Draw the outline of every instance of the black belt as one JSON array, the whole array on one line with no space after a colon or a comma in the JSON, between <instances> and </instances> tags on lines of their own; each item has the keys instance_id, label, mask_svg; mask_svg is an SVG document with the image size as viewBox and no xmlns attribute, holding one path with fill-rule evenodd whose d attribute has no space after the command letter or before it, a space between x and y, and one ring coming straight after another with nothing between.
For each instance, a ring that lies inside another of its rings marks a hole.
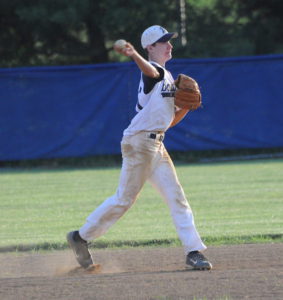
<instances>
[{"instance_id":1,"label":"black belt","mask_svg":"<svg viewBox=\"0 0 283 300\"><path fill-rule=\"evenodd\" d=\"M159 141L163 141L164 137L164 135L162 134L150 133L149 136L149 138L154 139L158 139Z\"/></svg>"}]
</instances>

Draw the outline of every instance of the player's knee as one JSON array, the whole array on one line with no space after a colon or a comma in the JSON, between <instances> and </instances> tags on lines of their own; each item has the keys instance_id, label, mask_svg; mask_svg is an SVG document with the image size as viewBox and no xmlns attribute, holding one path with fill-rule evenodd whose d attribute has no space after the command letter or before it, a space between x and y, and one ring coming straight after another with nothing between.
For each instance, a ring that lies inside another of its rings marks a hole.
<instances>
[{"instance_id":1,"label":"player's knee","mask_svg":"<svg viewBox=\"0 0 283 300\"><path fill-rule=\"evenodd\" d=\"M130 208L135 201L136 199L136 197L125 196L125 197L119 199L119 205L122 209L127 210Z\"/></svg>"}]
</instances>

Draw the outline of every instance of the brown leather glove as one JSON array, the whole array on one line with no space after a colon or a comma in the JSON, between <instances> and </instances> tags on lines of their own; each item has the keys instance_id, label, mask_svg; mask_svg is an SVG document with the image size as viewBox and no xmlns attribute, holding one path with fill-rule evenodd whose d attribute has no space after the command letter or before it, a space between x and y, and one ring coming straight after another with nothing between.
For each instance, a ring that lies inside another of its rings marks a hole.
<instances>
[{"instance_id":1,"label":"brown leather glove","mask_svg":"<svg viewBox=\"0 0 283 300\"><path fill-rule=\"evenodd\" d=\"M177 89L175 93L175 105L179 107L179 108L183 108L191 110L191 111L195 110L200 107L202 103L201 100L201 95L198 84L197 83L194 79L188 76L183 74L179 74L175 82Z\"/></svg>"}]
</instances>

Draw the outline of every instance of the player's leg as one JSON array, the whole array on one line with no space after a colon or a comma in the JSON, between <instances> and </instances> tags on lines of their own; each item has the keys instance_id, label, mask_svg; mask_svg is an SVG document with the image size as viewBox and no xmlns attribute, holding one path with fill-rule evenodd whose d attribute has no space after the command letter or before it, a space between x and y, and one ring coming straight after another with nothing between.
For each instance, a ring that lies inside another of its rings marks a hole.
<instances>
[{"instance_id":1,"label":"player's leg","mask_svg":"<svg viewBox=\"0 0 283 300\"><path fill-rule=\"evenodd\" d=\"M171 215L176 228L176 230L184 248L185 253L187 256L187 264L192 255L198 253L198 265L194 268L204 267L204 269L210 269L212 265L208 262L203 263L199 260L205 260L205 258L200 252L206 249L206 247L202 241L196 228L194 221L194 217L176 173L175 168L171 159L165 148L163 148L161 154L162 158L156 167L149 179L150 183L158 190L165 200L170 209ZM196 261L196 255L194 255L193 261ZM191 256L188 256L189 252ZM202 255L203 258L199 257Z\"/></svg>"},{"instance_id":2,"label":"player's leg","mask_svg":"<svg viewBox=\"0 0 283 300\"><path fill-rule=\"evenodd\" d=\"M136 199L140 191L151 171L151 167L152 163L155 159L156 154L158 150L154 143L148 139L144 139L144 135L136 135L136 136L124 138L121 144L122 148L123 161L118 189L115 194L107 199L88 216L86 223L82 226L78 232L69 233L67 237L69 243L76 255L78 262L84 267L90 263L90 254L87 248L86 242L97 238L102 235L129 209Z\"/></svg>"},{"instance_id":3,"label":"player's leg","mask_svg":"<svg viewBox=\"0 0 283 300\"><path fill-rule=\"evenodd\" d=\"M115 194L107 199L89 215L86 222L79 231L82 238L88 241L97 238L105 233L131 206L135 201L146 180L150 176L152 162L155 158L156 154L158 150L153 142L148 139L144 139L144 135L140 134L135 136L124 138L121 144L123 159L122 167L120 177L119 185Z\"/></svg>"},{"instance_id":4,"label":"player's leg","mask_svg":"<svg viewBox=\"0 0 283 300\"><path fill-rule=\"evenodd\" d=\"M84 239L89 241L97 238L106 233L106 232L131 206L135 201L146 179L146 165L140 162L141 157L137 153L132 157L124 156L121 172L119 184L115 194L108 198L89 215L85 224L79 230L80 234Z\"/></svg>"}]
</instances>

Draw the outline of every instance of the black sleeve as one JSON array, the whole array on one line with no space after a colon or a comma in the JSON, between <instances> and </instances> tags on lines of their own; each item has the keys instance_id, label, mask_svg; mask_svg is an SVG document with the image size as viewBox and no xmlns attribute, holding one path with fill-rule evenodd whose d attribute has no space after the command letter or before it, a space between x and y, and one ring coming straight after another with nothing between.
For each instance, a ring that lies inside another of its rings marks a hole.
<instances>
[{"instance_id":1,"label":"black sleeve","mask_svg":"<svg viewBox=\"0 0 283 300\"><path fill-rule=\"evenodd\" d=\"M162 80L163 80L164 76L164 70L161 68L153 64L152 64L158 71L160 74L161 75L157 78L155 78L149 77L143 74L142 75L143 80L144 84L144 93L147 94L152 90L156 83Z\"/></svg>"}]
</instances>

